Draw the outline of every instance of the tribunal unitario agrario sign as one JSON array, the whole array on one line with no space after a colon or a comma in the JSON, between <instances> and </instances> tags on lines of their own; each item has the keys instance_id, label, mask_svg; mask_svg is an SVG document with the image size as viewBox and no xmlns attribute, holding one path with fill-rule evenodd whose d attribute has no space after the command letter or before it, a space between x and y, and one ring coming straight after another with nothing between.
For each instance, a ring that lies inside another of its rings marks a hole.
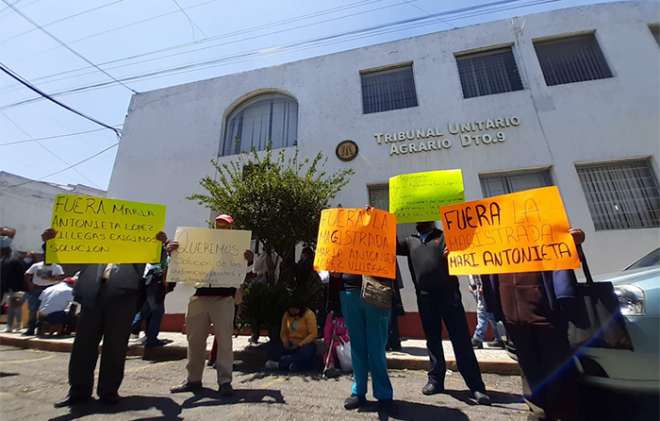
<instances>
[{"instance_id":1,"label":"tribunal unitario agrario sign","mask_svg":"<svg viewBox=\"0 0 660 421\"><path fill-rule=\"evenodd\" d=\"M456 144L465 148L496 144L505 142L509 131L520 126L522 120L516 116L471 121L447 123L446 128L431 128L411 129L390 133L374 133L377 144L389 145L390 151L390 156L401 155L424 152L438 151L451 149Z\"/></svg>"}]
</instances>

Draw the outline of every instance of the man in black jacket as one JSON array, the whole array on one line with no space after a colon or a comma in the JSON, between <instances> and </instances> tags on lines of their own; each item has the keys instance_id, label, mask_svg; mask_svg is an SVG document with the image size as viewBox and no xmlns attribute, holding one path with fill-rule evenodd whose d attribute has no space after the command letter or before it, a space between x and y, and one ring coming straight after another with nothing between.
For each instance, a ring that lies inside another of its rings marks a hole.
<instances>
[{"instance_id":1,"label":"man in black jacket","mask_svg":"<svg viewBox=\"0 0 660 421\"><path fill-rule=\"evenodd\" d=\"M455 354L458 368L477 403L484 405L490 404L481 375L479 366L473 350L457 277L449 275L447 261L445 255L445 241L443 232L435 227L434 222L419 222L416 227L418 232L397 243L397 254L407 256L410 270L416 290L418 307L427 341L427 347L431 363L431 369L428 374L428 382L422 390L422 394L429 395L443 392L446 368L442 342L441 322L445 323Z\"/></svg>"}]
</instances>

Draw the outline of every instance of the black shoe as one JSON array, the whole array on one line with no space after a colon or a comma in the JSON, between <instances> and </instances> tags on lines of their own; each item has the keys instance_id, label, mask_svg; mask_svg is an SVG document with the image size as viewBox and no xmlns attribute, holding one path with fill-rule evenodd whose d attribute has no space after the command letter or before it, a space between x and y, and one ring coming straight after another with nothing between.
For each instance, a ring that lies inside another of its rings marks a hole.
<instances>
[{"instance_id":1,"label":"black shoe","mask_svg":"<svg viewBox=\"0 0 660 421\"><path fill-rule=\"evenodd\" d=\"M100 396L100 400L103 404L108 405L115 405L119 403L120 397L117 393L112 395L108 395Z\"/></svg>"},{"instance_id":2,"label":"black shoe","mask_svg":"<svg viewBox=\"0 0 660 421\"><path fill-rule=\"evenodd\" d=\"M475 338L472 338L471 341L472 347L475 349L483 349L483 341L480 340Z\"/></svg>"},{"instance_id":3,"label":"black shoe","mask_svg":"<svg viewBox=\"0 0 660 421\"><path fill-rule=\"evenodd\" d=\"M55 408L69 407L78 405L90 402L92 400L91 396L79 397L68 396L62 400L55 402L54 405Z\"/></svg>"},{"instance_id":4,"label":"black shoe","mask_svg":"<svg viewBox=\"0 0 660 421\"><path fill-rule=\"evenodd\" d=\"M173 393L194 392L202 389L202 382L190 382L186 381L181 384L170 388L170 392Z\"/></svg>"},{"instance_id":5,"label":"black shoe","mask_svg":"<svg viewBox=\"0 0 660 421\"><path fill-rule=\"evenodd\" d=\"M429 396L427 395L432 395L444 392L444 388L435 383L431 382L429 382L423 387L422 392L423 394Z\"/></svg>"},{"instance_id":6,"label":"black shoe","mask_svg":"<svg viewBox=\"0 0 660 421\"><path fill-rule=\"evenodd\" d=\"M21 336L35 336L35 334L34 330L29 330L29 329L24 332L23 332Z\"/></svg>"},{"instance_id":7,"label":"black shoe","mask_svg":"<svg viewBox=\"0 0 660 421\"><path fill-rule=\"evenodd\" d=\"M485 392L481 391L472 391L472 395L478 405L490 406L491 404L491 400L490 398Z\"/></svg>"},{"instance_id":8,"label":"black shoe","mask_svg":"<svg viewBox=\"0 0 660 421\"><path fill-rule=\"evenodd\" d=\"M361 407L365 405L367 401L365 397L361 396L352 395L344 401L344 408L347 410L353 410Z\"/></svg>"},{"instance_id":9,"label":"black shoe","mask_svg":"<svg viewBox=\"0 0 660 421\"><path fill-rule=\"evenodd\" d=\"M233 387L232 387L231 383L225 383L219 386L219 394L224 397L229 397L233 395L234 393Z\"/></svg>"},{"instance_id":10,"label":"black shoe","mask_svg":"<svg viewBox=\"0 0 660 421\"><path fill-rule=\"evenodd\" d=\"M398 411L397 407L394 403L392 399L388 399L384 400L379 400L377 404L377 412L381 414L384 414L393 416L397 415Z\"/></svg>"},{"instance_id":11,"label":"black shoe","mask_svg":"<svg viewBox=\"0 0 660 421\"><path fill-rule=\"evenodd\" d=\"M170 341L162 340L159 339L155 341L150 343L145 343L144 348L153 348L162 347L168 344L169 342Z\"/></svg>"}]
</instances>

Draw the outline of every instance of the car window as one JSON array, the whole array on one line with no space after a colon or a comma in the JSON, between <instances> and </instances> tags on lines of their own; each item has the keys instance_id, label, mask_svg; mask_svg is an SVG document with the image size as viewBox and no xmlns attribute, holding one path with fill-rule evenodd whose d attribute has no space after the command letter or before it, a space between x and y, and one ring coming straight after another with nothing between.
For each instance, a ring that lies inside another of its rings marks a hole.
<instances>
[{"instance_id":1,"label":"car window","mask_svg":"<svg viewBox=\"0 0 660 421\"><path fill-rule=\"evenodd\" d=\"M630 270L660 265L660 247L651 252L629 266L624 270Z\"/></svg>"}]
</instances>

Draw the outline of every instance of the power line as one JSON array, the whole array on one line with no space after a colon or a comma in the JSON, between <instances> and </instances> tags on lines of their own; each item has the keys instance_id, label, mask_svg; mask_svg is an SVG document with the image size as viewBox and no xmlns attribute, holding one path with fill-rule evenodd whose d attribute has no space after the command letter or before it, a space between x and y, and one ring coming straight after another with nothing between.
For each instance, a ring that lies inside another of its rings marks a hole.
<instances>
[{"instance_id":1,"label":"power line","mask_svg":"<svg viewBox=\"0 0 660 421\"><path fill-rule=\"evenodd\" d=\"M97 128L99 129L94 129L82 131L67 133L56 135L34 138L30 137L29 139L18 140L5 142L0 144L0 146L5 146L21 144L29 143L47 140L51 140L76 136L86 134L93 133L106 130L106 128ZM122 127L118 124L113 127Z\"/></svg>"},{"instance_id":2,"label":"power line","mask_svg":"<svg viewBox=\"0 0 660 421\"><path fill-rule=\"evenodd\" d=\"M121 80L128 81L145 80L163 76L185 73L225 64L236 59L259 55L272 54L281 52L305 49L323 44L330 45L347 41L339 38L350 36L355 40L389 33L400 32L407 29L413 29L440 22L445 22L524 7L549 3L554 3L563 0L529 0L520 4L522 0L501 0L478 6L474 6L448 11L435 13L431 15L405 19L355 30L288 44L282 46L258 49L221 58L191 63L141 74L126 77ZM61 91L51 95L56 96L82 92L111 86L113 82L100 82L93 84ZM26 104L39 100L41 98L30 98L0 106L0 110ZM407 24L408 28L396 28Z\"/></svg>"},{"instance_id":3,"label":"power line","mask_svg":"<svg viewBox=\"0 0 660 421\"><path fill-rule=\"evenodd\" d=\"M0 70L31 90L37 93L42 97L80 116L114 132L119 139L121 135L119 130L111 126L85 114L57 100L39 89L0 62Z\"/></svg>"},{"instance_id":4,"label":"power line","mask_svg":"<svg viewBox=\"0 0 660 421\"><path fill-rule=\"evenodd\" d=\"M45 23L40 26L44 27L48 27L86 14L106 8L122 2L125 0L115 0L110 2L81 11L71 15L65 16L61 18ZM37 28L32 28L9 37L4 39L0 41L0 46L12 40L28 34L40 30ZM7 10L10 8L6 7L6 8L2 10ZM13 3L14 7L17 2Z\"/></svg>"},{"instance_id":5,"label":"power line","mask_svg":"<svg viewBox=\"0 0 660 421\"><path fill-rule=\"evenodd\" d=\"M13 185L7 186L6 189L14 188L18 187L35 182L43 181L44 179L60 174L78 166L94 158L115 147L119 145L119 141L113 144L94 154L72 164L67 167L44 176L38 179L34 180L30 180L20 183Z\"/></svg>"},{"instance_id":6,"label":"power line","mask_svg":"<svg viewBox=\"0 0 660 421\"><path fill-rule=\"evenodd\" d=\"M183 43L146 52L114 59L99 63L99 65L105 65L123 62L164 52L192 46L196 46L213 41L229 38L248 33L255 32L259 30L288 24L302 20L309 19L320 16L384 1L385 0L362 0L342 6L322 10L315 12L258 25L209 37L196 41ZM176 12L168 12L168 13L155 16L125 25L114 28L84 37L77 40L68 41L70 44L102 34L111 32L171 14ZM32 80L35 82L40 82L54 77L71 73L76 73L82 70L89 69L90 65L39 77ZM211 3L218 0L211 0L188 7L188 10L197 7ZM68 79L69 77L65 77L49 81L48 83ZM140 64L147 61L138 62L126 64L125 66L131 66L136 64ZM71 77L78 77L92 73L85 73ZM347 15L341 18L355 16L353 15ZM116 66L112 68L119 68L124 66ZM418 0L406 0L409 2ZM369 9L372 11L381 9ZM51 51L46 49L44 52ZM237 42L246 40L242 39ZM163 58L171 57L170 55Z\"/></svg>"},{"instance_id":7,"label":"power line","mask_svg":"<svg viewBox=\"0 0 660 421\"><path fill-rule=\"evenodd\" d=\"M178 2L177 0L172 0L172 1L177 7L180 11L185 17L188 21L191 27L193 34L193 39L195 36L195 28L197 28L204 37L207 37L207 34L196 24L185 10Z\"/></svg>"},{"instance_id":8,"label":"power line","mask_svg":"<svg viewBox=\"0 0 660 421\"><path fill-rule=\"evenodd\" d=\"M17 14L47 35L65 48L69 51L113 80L132 92L137 93L136 91L125 84L107 72L97 65L75 50L69 46L36 22L22 12L7 0L0 0L4 3L9 7Z\"/></svg>"},{"instance_id":9,"label":"power line","mask_svg":"<svg viewBox=\"0 0 660 421\"><path fill-rule=\"evenodd\" d=\"M39 146L51 155L66 165L71 165L65 159L55 152L41 143L40 141L35 141ZM7 115L4 111L0 111L0 112L4 117L7 120L16 128L25 135L29 137L32 137L30 133L29 133L15 121ZM75 171L82 177L91 183L91 184L96 185L96 183L76 168Z\"/></svg>"}]
</instances>

